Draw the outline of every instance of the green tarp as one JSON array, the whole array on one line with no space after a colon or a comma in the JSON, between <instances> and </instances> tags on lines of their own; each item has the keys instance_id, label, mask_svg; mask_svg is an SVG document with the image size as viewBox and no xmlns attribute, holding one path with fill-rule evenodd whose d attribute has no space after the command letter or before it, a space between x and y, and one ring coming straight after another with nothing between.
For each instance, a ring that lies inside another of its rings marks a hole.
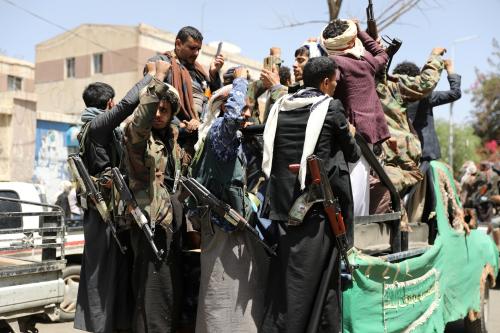
<instances>
[{"instance_id":1,"label":"green tarp","mask_svg":"<svg viewBox=\"0 0 500 333\"><path fill-rule=\"evenodd\" d=\"M350 259L361 266L353 273L353 282L343 294L344 332L362 333L403 332L443 332L446 323L465 317L469 310L480 311L480 281L485 266L489 264L497 275L499 253L491 238L478 230L473 230L469 235L454 230L449 224L437 182L435 181L437 223L439 232L434 244L421 256L393 264L355 251L350 254ZM442 170L452 179L448 169L441 163L432 161L431 166L435 180L438 170Z\"/></svg>"}]
</instances>

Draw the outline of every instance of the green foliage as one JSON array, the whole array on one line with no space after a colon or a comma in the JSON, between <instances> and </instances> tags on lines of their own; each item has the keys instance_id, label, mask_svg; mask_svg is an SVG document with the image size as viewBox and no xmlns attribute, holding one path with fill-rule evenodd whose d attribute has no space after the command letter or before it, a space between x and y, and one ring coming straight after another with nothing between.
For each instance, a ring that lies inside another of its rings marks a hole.
<instances>
[{"instance_id":1,"label":"green foliage","mask_svg":"<svg viewBox=\"0 0 500 333\"><path fill-rule=\"evenodd\" d=\"M474 112L475 120L474 125L475 133L485 141L500 138L500 46L497 40L493 39L493 45L494 51L491 58L487 59L493 70L488 73L483 73L476 69L477 81L469 91L473 96L472 100L476 108Z\"/></svg>"},{"instance_id":2,"label":"green foliage","mask_svg":"<svg viewBox=\"0 0 500 333\"><path fill-rule=\"evenodd\" d=\"M458 171L465 161L471 160L475 162L479 162L481 158L477 151L481 146L481 138L475 135L473 126L461 124L454 124L453 127L454 136L453 153L453 163L454 171ZM438 119L436 122L436 131L439 139L442 157L442 161L449 162L449 123L446 121Z\"/></svg>"}]
</instances>

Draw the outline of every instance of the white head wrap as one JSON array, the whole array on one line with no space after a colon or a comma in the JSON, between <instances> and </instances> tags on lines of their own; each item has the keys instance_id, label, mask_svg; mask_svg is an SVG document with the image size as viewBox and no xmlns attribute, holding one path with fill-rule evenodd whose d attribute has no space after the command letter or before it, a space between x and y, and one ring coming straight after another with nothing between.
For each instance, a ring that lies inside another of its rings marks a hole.
<instances>
[{"instance_id":1,"label":"white head wrap","mask_svg":"<svg viewBox=\"0 0 500 333\"><path fill-rule=\"evenodd\" d=\"M309 50L309 59L322 56L322 53L320 47L317 42L307 41L301 46L304 46L308 48Z\"/></svg>"},{"instance_id":2,"label":"white head wrap","mask_svg":"<svg viewBox=\"0 0 500 333\"><path fill-rule=\"evenodd\" d=\"M225 103L228 96L234 85L230 84L222 87L213 93L207 104L207 108L202 118L202 122L199 127L198 132L198 140L195 146L195 150L197 151L206 137L213 123L220 113L220 109L223 103Z\"/></svg>"},{"instance_id":3,"label":"white head wrap","mask_svg":"<svg viewBox=\"0 0 500 333\"><path fill-rule=\"evenodd\" d=\"M327 51L328 55L333 55L350 54L354 56L359 59L364 55L365 49L361 41L357 37L357 27L353 20L345 20L349 25L347 29L343 34L333 38L324 39L323 34L326 27L321 31L320 38L320 43L323 48ZM353 47L349 47L353 40L355 39Z\"/></svg>"}]
</instances>

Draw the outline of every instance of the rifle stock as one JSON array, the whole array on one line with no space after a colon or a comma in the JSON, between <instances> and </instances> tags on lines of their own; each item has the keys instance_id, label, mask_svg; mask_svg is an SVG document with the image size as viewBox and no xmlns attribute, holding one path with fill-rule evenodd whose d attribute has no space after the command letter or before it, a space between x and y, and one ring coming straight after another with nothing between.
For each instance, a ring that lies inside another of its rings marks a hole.
<instances>
[{"instance_id":1,"label":"rifle stock","mask_svg":"<svg viewBox=\"0 0 500 333\"><path fill-rule=\"evenodd\" d=\"M117 231L109 213L107 206L101 193L97 189L80 157L76 154L68 156L68 162L72 171L74 165L75 176L79 182L83 182L79 185L85 190L87 195L90 197L103 220L110 228L112 235L116 242L121 252L125 254L126 246L122 245L117 235Z\"/></svg>"},{"instance_id":2,"label":"rifle stock","mask_svg":"<svg viewBox=\"0 0 500 333\"><path fill-rule=\"evenodd\" d=\"M124 179L121 173L118 168L114 167L111 171L112 171L113 184L120 194L120 200L124 201L129 208L134 220L141 229L145 235L150 245L152 250L159 261L162 261L165 255L165 251L162 249L158 249L153 239L154 235L148 223L147 217L143 214L139 207L137 202L133 196Z\"/></svg>"}]
</instances>

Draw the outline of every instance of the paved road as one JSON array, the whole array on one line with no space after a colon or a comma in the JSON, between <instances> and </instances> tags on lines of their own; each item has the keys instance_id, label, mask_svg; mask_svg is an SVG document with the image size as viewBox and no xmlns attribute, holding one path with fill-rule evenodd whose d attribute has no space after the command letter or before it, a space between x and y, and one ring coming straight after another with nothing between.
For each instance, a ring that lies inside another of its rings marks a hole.
<instances>
[{"instance_id":1,"label":"paved road","mask_svg":"<svg viewBox=\"0 0 500 333\"><path fill-rule=\"evenodd\" d=\"M495 290L490 290L490 303L489 322L488 333L496 333L500 332L500 290L498 286ZM69 322L67 323L55 323L45 324L41 323L37 324L37 328L39 329L39 333L82 333L82 331L77 330L73 329L73 322ZM448 327L445 333L464 333L462 325L459 323L454 323Z\"/></svg>"}]
</instances>

